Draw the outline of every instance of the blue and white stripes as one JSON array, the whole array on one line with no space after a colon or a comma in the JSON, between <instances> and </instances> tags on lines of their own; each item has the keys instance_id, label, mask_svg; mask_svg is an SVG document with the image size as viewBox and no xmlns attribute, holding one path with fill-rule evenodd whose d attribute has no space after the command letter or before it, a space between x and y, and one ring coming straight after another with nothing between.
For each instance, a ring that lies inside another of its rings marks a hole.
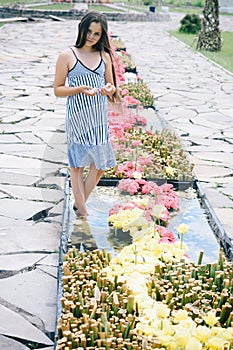
<instances>
[{"instance_id":1,"label":"blue and white stripes","mask_svg":"<svg viewBox=\"0 0 233 350\"><path fill-rule=\"evenodd\" d=\"M83 93L81 93L67 97L66 116L66 131L68 147L68 154L69 162L71 167L83 167L94 163L97 169L105 170L106 168L115 166L116 164L115 157L110 142L108 119L108 115L107 96L101 96L99 91L95 96L88 96ZM105 64L102 58L97 68L92 71L77 59L75 66L68 72L68 84L72 87L84 85L99 89L105 85L105 80L104 76L105 68Z\"/></svg>"}]
</instances>

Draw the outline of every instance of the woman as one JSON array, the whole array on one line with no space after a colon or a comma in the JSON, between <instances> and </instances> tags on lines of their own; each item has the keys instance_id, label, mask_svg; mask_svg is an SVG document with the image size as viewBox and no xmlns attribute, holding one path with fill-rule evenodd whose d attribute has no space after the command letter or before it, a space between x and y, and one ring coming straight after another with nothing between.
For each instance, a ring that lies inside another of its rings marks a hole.
<instances>
[{"instance_id":1,"label":"woman","mask_svg":"<svg viewBox=\"0 0 233 350\"><path fill-rule=\"evenodd\" d=\"M88 216L86 202L89 196L99 181L105 169L116 166L116 162L110 141L108 118L108 99L113 99L116 95L116 82L111 49L108 37L108 30L107 21L103 14L94 11L90 11L80 20L78 35L75 45L60 54L57 59L54 83L54 92L57 97L67 97L66 112L66 130L68 149L68 155L70 170L71 184L75 201L74 208L80 216ZM91 168L84 180L84 169L87 165ZM68 79L68 87L66 84L66 79Z\"/></svg>"}]
</instances>

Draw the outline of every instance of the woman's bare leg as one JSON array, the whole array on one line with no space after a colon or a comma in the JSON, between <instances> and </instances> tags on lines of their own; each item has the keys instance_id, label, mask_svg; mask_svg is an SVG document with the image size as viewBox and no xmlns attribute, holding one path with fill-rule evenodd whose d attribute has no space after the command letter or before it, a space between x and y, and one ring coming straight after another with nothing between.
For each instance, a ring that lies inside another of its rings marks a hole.
<instances>
[{"instance_id":1,"label":"woman's bare leg","mask_svg":"<svg viewBox=\"0 0 233 350\"><path fill-rule=\"evenodd\" d=\"M85 196L85 198L86 202L88 198L91 193L99 181L101 177L102 176L104 171L96 169L95 165L93 164L90 165L90 170L84 182Z\"/></svg>"},{"instance_id":2,"label":"woman's bare leg","mask_svg":"<svg viewBox=\"0 0 233 350\"><path fill-rule=\"evenodd\" d=\"M85 195L85 189L83 175L83 168L71 168L70 171L71 183L72 189L74 196L75 201L75 205L78 210L79 215L87 216L88 214L85 202L86 202Z\"/></svg>"}]
</instances>

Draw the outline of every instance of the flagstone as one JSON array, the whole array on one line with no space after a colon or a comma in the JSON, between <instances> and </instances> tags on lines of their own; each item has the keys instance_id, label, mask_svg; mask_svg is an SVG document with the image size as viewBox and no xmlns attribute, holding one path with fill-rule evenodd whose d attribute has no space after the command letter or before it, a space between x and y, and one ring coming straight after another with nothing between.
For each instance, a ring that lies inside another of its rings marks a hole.
<instances>
[{"instance_id":1,"label":"flagstone","mask_svg":"<svg viewBox=\"0 0 233 350\"><path fill-rule=\"evenodd\" d=\"M64 196L63 192L59 190L53 189L44 188L14 185L4 185L0 184L0 190L9 194L11 197L19 199L36 200L48 202L56 202L62 200Z\"/></svg>"},{"instance_id":2,"label":"flagstone","mask_svg":"<svg viewBox=\"0 0 233 350\"><path fill-rule=\"evenodd\" d=\"M213 187L223 184L231 184L232 187L233 181L233 177L231 174L230 176L220 177L218 177L214 179L215 183L214 182Z\"/></svg>"},{"instance_id":3,"label":"flagstone","mask_svg":"<svg viewBox=\"0 0 233 350\"><path fill-rule=\"evenodd\" d=\"M38 265L38 270L40 270L45 273L55 278L59 277L58 276L58 268L54 266L48 266L40 265L39 267ZM58 261L57 264L58 266Z\"/></svg>"},{"instance_id":4,"label":"flagstone","mask_svg":"<svg viewBox=\"0 0 233 350\"><path fill-rule=\"evenodd\" d=\"M189 123L185 122L180 122L180 120L174 120L170 123L173 125L174 124L175 126L175 130L180 133L181 131L185 133L188 133L190 140L191 138L200 136L201 138L205 138L213 136L214 128L212 129L202 126Z\"/></svg>"},{"instance_id":5,"label":"flagstone","mask_svg":"<svg viewBox=\"0 0 233 350\"><path fill-rule=\"evenodd\" d=\"M230 123L231 125L233 122L232 117L222 114L224 113L214 112L209 112L207 113L200 113L196 119L194 120L196 121L200 121L200 122L204 120L208 121L212 123L215 123L215 125L221 125L222 128L222 125L225 125Z\"/></svg>"},{"instance_id":6,"label":"flagstone","mask_svg":"<svg viewBox=\"0 0 233 350\"><path fill-rule=\"evenodd\" d=\"M0 138L1 150L2 152L2 148L3 144L7 144L8 145L13 143L13 144L22 142L16 135L8 134L0 134Z\"/></svg>"},{"instance_id":7,"label":"flagstone","mask_svg":"<svg viewBox=\"0 0 233 350\"><path fill-rule=\"evenodd\" d=\"M0 154L0 159L1 169L5 168L10 169L8 168L15 169L30 169L31 172L27 172L27 174L33 175L35 174L34 170L37 169L55 169L56 165L54 163L46 162L40 160L27 157L22 157L15 155Z\"/></svg>"},{"instance_id":8,"label":"flagstone","mask_svg":"<svg viewBox=\"0 0 233 350\"><path fill-rule=\"evenodd\" d=\"M222 151L220 152L226 152L231 153L229 152L233 151L232 147L233 146L228 143L223 141L209 140L213 142L210 142L209 145L202 145L203 144L197 145L190 145L186 150L190 151L191 152L205 152L208 150L208 152L215 152L217 148L218 149ZM208 146L208 148L206 147Z\"/></svg>"},{"instance_id":9,"label":"flagstone","mask_svg":"<svg viewBox=\"0 0 233 350\"><path fill-rule=\"evenodd\" d=\"M34 218L38 219L42 217L53 205L50 203L25 200L7 199L2 199L0 202L0 216L4 216L13 218L20 219L28 220Z\"/></svg>"},{"instance_id":10,"label":"flagstone","mask_svg":"<svg viewBox=\"0 0 233 350\"><path fill-rule=\"evenodd\" d=\"M54 332L56 319L56 306L57 284L57 279L51 275L52 274L45 273L39 269L33 269L35 270L19 273L11 277L0 279L0 297L19 308L20 308L38 317L43 321L47 332ZM48 266L47 270L53 268ZM52 344L48 342L47 345Z\"/></svg>"},{"instance_id":11,"label":"flagstone","mask_svg":"<svg viewBox=\"0 0 233 350\"><path fill-rule=\"evenodd\" d=\"M60 117L58 113L57 114L57 107L56 110L56 111L52 111L46 110L41 112L40 117L41 115L41 118L49 119L53 119L60 120L61 124L64 124L64 120L65 114L61 114ZM58 100L55 100L53 101L56 107L56 102ZM51 107L51 102L50 105Z\"/></svg>"},{"instance_id":12,"label":"flagstone","mask_svg":"<svg viewBox=\"0 0 233 350\"><path fill-rule=\"evenodd\" d=\"M5 350L28 350L28 347L15 340L10 338L6 336L0 335L0 349ZM51 346L50 348L49 348L46 349L50 349L52 350ZM45 350L46 348L45 348L42 350Z\"/></svg>"},{"instance_id":13,"label":"flagstone","mask_svg":"<svg viewBox=\"0 0 233 350\"><path fill-rule=\"evenodd\" d=\"M58 118L49 119L43 118L32 125L36 125L37 129L40 130L46 130L46 131L50 130L52 131L56 131L57 128L63 124L65 122Z\"/></svg>"},{"instance_id":14,"label":"flagstone","mask_svg":"<svg viewBox=\"0 0 233 350\"><path fill-rule=\"evenodd\" d=\"M213 164L214 165L201 165L195 166L195 168L194 170L197 177L197 178L202 177L208 177L212 179L212 182L214 177L216 182L219 177L227 176L231 176L233 173L232 169L226 168L228 167L217 166Z\"/></svg>"},{"instance_id":15,"label":"flagstone","mask_svg":"<svg viewBox=\"0 0 233 350\"><path fill-rule=\"evenodd\" d=\"M58 265L59 258L59 254L57 253L51 253L49 254L48 254L43 258L39 261L37 265L39 266L42 265L53 266L57 267Z\"/></svg>"},{"instance_id":16,"label":"flagstone","mask_svg":"<svg viewBox=\"0 0 233 350\"><path fill-rule=\"evenodd\" d=\"M8 195L2 192L0 192L0 199L6 198L10 197Z\"/></svg>"},{"instance_id":17,"label":"flagstone","mask_svg":"<svg viewBox=\"0 0 233 350\"><path fill-rule=\"evenodd\" d=\"M26 185L30 186L35 184L41 179L38 177L34 176L23 173L22 174L13 172L13 169L10 169L12 170L8 172L3 170L1 171L0 169L0 184L9 184L22 185Z\"/></svg>"},{"instance_id":18,"label":"flagstone","mask_svg":"<svg viewBox=\"0 0 233 350\"><path fill-rule=\"evenodd\" d=\"M49 210L48 217L59 215L62 215L64 208L64 201L62 201L56 205L51 209Z\"/></svg>"},{"instance_id":19,"label":"flagstone","mask_svg":"<svg viewBox=\"0 0 233 350\"><path fill-rule=\"evenodd\" d=\"M221 223L225 225L231 225L232 227L233 210L233 208L222 208L214 207L214 210L216 214L220 219Z\"/></svg>"},{"instance_id":20,"label":"flagstone","mask_svg":"<svg viewBox=\"0 0 233 350\"><path fill-rule=\"evenodd\" d=\"M229 130L224 130L223 132L223 136L227 138L232 139L233 137L233 132L227 131Z\"/></svg>"},{"instance_id":21,"label":"flagstone","mask_svg":"<svg viewBox=\"0 0 233 350\"><path fill-rule=\"evenodd\" d=\"M0 304L0 334L15 338L21 339L28 340L42 344L48 345L52 345L53 343L45 334L35 327L24 318L20 314L13 311Z\"/></svg>"},{"instance_id":22,"label":"flagstone","mask_svg":"<svg viewBox=\"0 0 233 350\"><path fill-rule=\"evenodd\" d=\"M1 145L1 150L7 154L15 155L23 157L31 157L34 159L42 159L45 161L55 162L56 161L59 163L63 162L63 160L66 161L67 155L66 157L66 152L62 152L57 148L59 147L53 148L45 144L33 144L29 146L28 144L23 143L21 144L8 144L10 145L5 144ZM65 151L66 150L66 146L64 146Z\"/></svg>"},{"instance_id":23,"label":"flagstone","mask_svg":"<svg viewBox=\"0 0 233 350\"><path fill-rule=\"evenodd\" d=\"M42 144L43 142L40 138L31 133L27 132L28 133L21 133L17 135L19 139L28 144Z\"/></svg>"},{"instance_id":24,"label":"flagstone","mask_svg":"<svg viewBox=\"0 0 233 350\"><path fill-rule=\"evenodd\" d=\"M216 189L207 187L203 184L202 184L205 194L211 204L212 207L217 208L223 208L228 207L233 208L233 201L229 199L226 195L222 194L223 192L222 190L220 191Z\"/></svg>"},{"instance_id":25,"label":"flagstone","mask_svg":"<svg viewBox=\"0 0 233 350\"><path fill-rule=\"evenodd\" d=\"M39 253L48 252L53 252L58 251L59 247L61 227L59 224L49 224L45 222L41 222L35 223L32 221L26 221L18 219L3 217L2 215L1 219L0 234L0 254L17 253L35 252Z\"/></svg>"},{"instance_id":26,"label":"flagstone","mask_svg":"<svg viewBox=\"0 0 233 350\"><path fill-rule=\"evenodd\" d=\"M48 176L43 180L39 182L38 186L40 187L51 188L61 190L63 191L64 190L65 182L65 176Z\"/></svg>"},{"instance_id":27,"label":"flagstone","mask_svg":"<svg viewBox=\"0 0 233 350\"><path fill-rule=\"evenodd\" d=\"M45 254L41 254L31 253L26 254L21 254L0 255L0 261L1 271L16 271L27 268L39 263L42 259L46 257L46 255Z\"/></svg>"},{"instance_id":28,"label":"flagstone","mask_svg":"<svg viewBox=\"0 0 233 350\"><path fill-rule=\"evenodd\" d=\"M183 119L187 121L187 119L195 118L197 116L197 112L194 110L192 110L180 107L177 107L174 116L174 112L175 111L171 110L166 114L166 117L170 118L171 117L179 118Z\"/></svg>"},{"instance_id":29,"label":"flagstone","mask_svg":"<svg viewBox=\"0 0 233 350\"><path fill-rule=\"evenodd\" d=\"M221 163L221 166L226 166L232 164L232 153L223 152L219 151L221 152L193 152L191 153L195 153L196 157L201 159L211 161L215 163L215 166L218 162L219 166Z\"/></svg>"},{"instance_id":30,"label":"flagstone","mask_svg":"<svg viewBox=\"0 0 233 350\"><path fill-rule=\"evenodd\" d=\"M224 185L220 190L221 192L229 196L233 199L233 188L231 184L227 185ZM232 222L233 224L233 219ZM233 208L233 205L232 206Z\"/></svg>"}]
</instances>

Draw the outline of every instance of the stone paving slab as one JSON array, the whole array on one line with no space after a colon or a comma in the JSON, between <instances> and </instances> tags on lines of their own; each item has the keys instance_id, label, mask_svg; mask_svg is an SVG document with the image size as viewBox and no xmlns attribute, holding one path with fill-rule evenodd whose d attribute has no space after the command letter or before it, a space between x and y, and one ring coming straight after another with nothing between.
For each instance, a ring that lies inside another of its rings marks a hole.
<instances>
[{"instance_id":1,"label":"stone paving slab","mask_svg":"<svg viewBox=\"0 0 233 350\"><path fill-rule=\"evenodd\" d=\"M0 349L2 350L6 349L15 350L28 350L28 347L22 344L17 341L5 336L0 335ZM53 349L51 348L50 348L51 350ZM48 347L47 349L49 349Z\"/></svg>"},{"instance_id":2,"label":"stone paving slab","mask_svg":"<svg viewBox=\"0 0 233 350\"><path fill-rule=\"evenodd\" d=\"M2 199L0 203L0 216L4 216L10 218L29 220L36 216L40 217L43 216L43 212L45 212L52 207L52 203L40 202L26 200L14 199L10 199L6 198L8 199Z\"/></svg>"},{"instance_id":3,"label":"stone paving slab","mask_svg":"<svg viewBox=\"0 0 233 350\"><path fill-rule=\"evenodd\" d=\"M25 340L28 340L42 344L48 345L52 345L52 342L45 334L30 323L23 317L17 313L12 311L8 308L0 305L0 334Z\"/></svg>"},{"instance_id":4,"label":"stone paving slab","mask_svg":"<svg viewBox=\"0 0 233 350\"><path fill-rule=\"evenodd\" d=\"M42 271L42 268L37 268L31 271L27 271L15 275L6 279L5 278L0 280L0 298L1 298L21 309L31 314L36 316L43 321L46 332L54 332L56 319L56 314L54 311L56 308L57 284L57 268L53 267L56 271L56 273L50 271L52 267L43 267L44 271ZM51 341L44 344L51 344Z\"/></svg>"},{"instance_id":5,"label":"stone paving slab","mask_svg":"<svg viewBox=\"0 0 233 350\"><path fill-rule=\"evenodd\" d=\"M30 200L39 201L50 202L55 203L59 202L63 199L64 195L63 196L63 191L54 189L41 188L37 187L22 186L14 185L1 185L0 183L0 191L7 194L11 198Z\"/></svg>"},{"instance_id":6,"label":"stone paving slab","mask_svg":"<svg viewBox=\"0 0 233 350\"><path fill-rule=\"evenodd\" d=\"M44 222L40 222L36 223L31 221L17 220L19 219L11 218L1 217L0 236L0 254L14 253L37 252L51 252L58 251L59 247L59 243L61 227L56 224L49 224Z\"/></svg>"},{"instance_id":7,"label":"stone paving slab","mask_svg":"<svg viewBox=\"0 0 233 350\"><path fill-rule=\"evenodd\" d=\"M43 259L46 257L46 254L26 254L22 253L24 254L20 254L2 255L0 257L0 263L1 271L17 271L28 267L32 267L33 265L37 264Z\"/></svg>"},{"instance_id":8,"label":"stone paving slab","mask_svg":"<svg viewBox=\"0 0 233 350\"><path fill-rule=\"evenodd\" d=\"M23 174L18 173L3 171L0 170L0 184L24 185L28 185L31 186L36 184L40 179L40 177L33 176L22 173Z\"/></svg>"}]
</instances>

